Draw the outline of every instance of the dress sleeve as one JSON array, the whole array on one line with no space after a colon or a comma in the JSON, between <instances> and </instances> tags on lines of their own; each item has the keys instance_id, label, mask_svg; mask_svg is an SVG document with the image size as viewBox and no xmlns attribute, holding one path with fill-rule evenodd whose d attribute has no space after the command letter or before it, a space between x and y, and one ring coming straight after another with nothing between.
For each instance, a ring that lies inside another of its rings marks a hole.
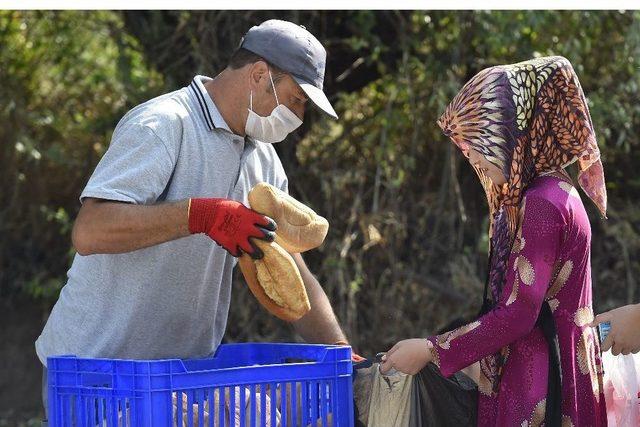
<instances>
[{"instance_id":1,"label":"dress sleeve","mask_svg":"<svg viewBox=\"0 0 640 427\"><path fill-rule=\"evenodd\" d=\"M525 335L533 329L554 271L555 264L563 237L565 222L560 211L547 199L536 195L529 195L524 202L522 222L512 248L507 266L506 281L498 304L488 313L471 323L444 334L427 338L433 343L432 354L443 375L448 376L471 364L499 351L503 347Z\"/></svg>"}]
</instances>

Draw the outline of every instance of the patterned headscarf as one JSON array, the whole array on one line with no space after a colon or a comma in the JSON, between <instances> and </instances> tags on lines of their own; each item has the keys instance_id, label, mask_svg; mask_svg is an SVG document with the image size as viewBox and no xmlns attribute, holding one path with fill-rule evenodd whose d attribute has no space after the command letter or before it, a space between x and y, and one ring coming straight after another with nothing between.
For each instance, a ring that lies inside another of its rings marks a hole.
<instances>
[{"instance_id":1,"label":"patterned headscarf","mask_svg":"<svg viewBox=\"0 0 640 427\"><path fill-rule=\"evenodd\" d=\"M497 186L479 169L474 167L484 188L489 203L491 224L489 231L493 256L490 271L489 281L494 301L498 300L505 277L506 265L517 230L523 193L534 178L543 173L558 171L577 160L580 171L577 181L605 217L607 200L602 163L585 97L577 77L569 61L559 56L535 59L515 64L490 67L478 73L458 93L437 122L440 127L465 154L472 148L485 156L487 160L501 169L507 181L503 186Z\"/></svg>"}]
</instances>

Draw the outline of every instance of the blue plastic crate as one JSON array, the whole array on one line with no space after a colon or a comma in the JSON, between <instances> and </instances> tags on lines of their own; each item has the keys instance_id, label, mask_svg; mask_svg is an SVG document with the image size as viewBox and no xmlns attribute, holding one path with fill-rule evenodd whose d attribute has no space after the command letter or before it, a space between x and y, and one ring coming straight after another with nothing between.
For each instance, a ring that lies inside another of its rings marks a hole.
<instances>
[{"instance_id":1,"label":"blue plastic crate","mask_svg":"<svg viewBox=\"0 0 640 427\"><path fill-rule=\"evenodd\" d=\"M72 356L48 357L48 413L50 426L137 426L143 427L181 426L195 427L214 426L353 426L352 370L350 347L298 344L245 343L220 346L212 358L183 360L124 360L79 358Z\"/></svg>"}]
</instances>

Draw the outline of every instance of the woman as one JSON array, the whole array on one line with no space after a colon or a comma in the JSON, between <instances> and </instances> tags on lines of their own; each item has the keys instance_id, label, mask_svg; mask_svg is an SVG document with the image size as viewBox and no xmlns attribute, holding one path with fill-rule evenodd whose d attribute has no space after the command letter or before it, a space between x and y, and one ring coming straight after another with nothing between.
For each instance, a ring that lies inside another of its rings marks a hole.
<instances>
[{"instance_id":1,"label":"woman","mask_svg":"<svg viewBox=\"0 0 640 427\"><path fill-rule=\"evenodd\" d=\"M485 297L484 314L474 322L444 334L427 338L401 341L388 352L382 370L393 368L413 375L432 361L445 377L480 360L478 425L527 426L533 425L606 426L606 410L602 391L598 341L594 329L588 325L593 321L590 263L590 224L580 197L564 168L577 160L580 170L578 183L605 216L606 194L603 170L586 100L571 64L563 57L547 57L511 65L491 67L480 72L465 85L437 123L467 157L479 176L488 198L491 218L490 234L491 248L488 281L493 303Z\"/></svg>"}]
</instances>

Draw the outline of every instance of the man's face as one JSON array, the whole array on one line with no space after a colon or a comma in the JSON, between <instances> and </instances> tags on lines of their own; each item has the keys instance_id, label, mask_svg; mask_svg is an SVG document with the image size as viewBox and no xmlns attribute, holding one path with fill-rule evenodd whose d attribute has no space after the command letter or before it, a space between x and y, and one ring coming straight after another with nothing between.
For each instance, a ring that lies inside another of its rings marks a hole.
<instances>
[{"instance_id":1,"label":"man's face","mask_svg":"<svg viewBox=\"0 0 640 427\"><path fill-rule=\"evenodd\" d=\"M254 65L252 72L252 82L255 88L253 92L253 110L259 115L265 117L270 115L273 110L278 105L276 101L276 94L279 102L288 108L302 120L304 120L305 107L308 99L304 92L291 76L287 74L281 75L276 79L274 77L275 95L269 76L269 69L265 62L260 61Z\"/></svg>"}]
</instances>

